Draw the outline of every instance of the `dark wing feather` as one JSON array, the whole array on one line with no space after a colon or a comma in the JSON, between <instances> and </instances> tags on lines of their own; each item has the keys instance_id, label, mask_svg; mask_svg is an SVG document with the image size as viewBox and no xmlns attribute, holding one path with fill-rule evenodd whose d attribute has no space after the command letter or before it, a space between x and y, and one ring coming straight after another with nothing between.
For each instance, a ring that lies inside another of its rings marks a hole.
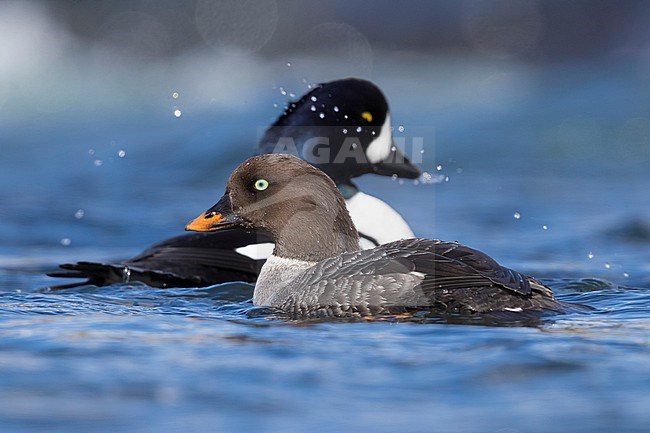
<instances>
[{"instance_id":1,"label":"dark wing feather","mask_svg":"<svg viewBox=\"0 0 650 433\"><path fill-rule=\"evenodd\" d=\"M443 309L450 312L480 312L513 309L557 309L558 303L553 298L549 289L522 274L501 266L485 254L458 244L425 239L409 239L382 245L374 249L348 253L320 262L306 271L291 284L277 292L272 304L290 312L305 315L368 315L417 308Z\"/></svg>"},{"instance_id":2,"label":"dark wing feather","mask_svg":"<svg viewBox=\"0 0 650 433\"><path fill-rule=\"evenodd\" d=\"M270 242L269 238L258 233L251 233L240 230L228 230L219 232L190 234L169 239L152 246L136 257L127 260L111 263L79 262L75 264L64 264L60 266L65 272L59 271L47 274L54 277L75 278L87 278L84 282L60 285L51 288L66 288L89 284L100 286L129 281L140 281L153 287L200 287L232 281L255 282L263 260L254 260L235 251L235 249L254 243Z\"/></svg>"},{"instance_id":3,"label":"dark wing feather","mask_svg":"<svg viewBox=\"0 0 650 433\"><path fill-rule=\"evenodd\" d=\"M394 242L384 246L390 257L405 255L414 265L415 270L426 274L425 282L434 283L442 288L469 287L475 284L490 282L507 290L524 295L530 295L531 287L527 276L498 264L494 259L479 251L459 244L418 238Z\"/></svg>"}]
</instances>

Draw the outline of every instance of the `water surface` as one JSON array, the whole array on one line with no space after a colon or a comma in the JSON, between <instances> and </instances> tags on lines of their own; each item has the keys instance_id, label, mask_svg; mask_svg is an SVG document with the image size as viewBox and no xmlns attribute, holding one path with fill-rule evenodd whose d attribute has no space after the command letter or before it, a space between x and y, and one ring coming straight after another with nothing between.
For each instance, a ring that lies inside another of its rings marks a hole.
<instances>
[{"instance_id":1,"label":"water surface","mask_svg":"<svg viewBox=\"0 0 650 433\"><path fill-rule=\"evenodd\" d=\"M234 78L219 77L231 91L183 99L194 75L180 74L162 84L151 70L139 84L100 81L100 92L59 111L43 101L43 111L19 108L0 120L0 401L0 424L5 432L177 431L522 431L644 431L650 423L650 226L647 82L638 65L605 61L551 65L530 71L515 64L470 62L457 59L402 60L376 55L374 78L389 95L398 137L423 137L422 169L449 178L434 186L367 177L357 181L361 187L399 209L418 235L459 241L488 253L501 263L543 279L561 300L588 305L594 309L543 318L537 322L493 324L457 321L299 322L250 305L251 286L234 284L200 289L155 290L140 284L118 284L105 288L85 287L61 291L40 290L56 281L44 275L64 261L122 259L182 230L185 223L220 198L227 174L251 152L261 129L275 118L286 99L277 86L284 83L298 94L307 90L302 81L272 65L255 75L255 88L246 88ZM174 116L175 106L182 106L182 116Z\"/></svg>"}]
</instances>

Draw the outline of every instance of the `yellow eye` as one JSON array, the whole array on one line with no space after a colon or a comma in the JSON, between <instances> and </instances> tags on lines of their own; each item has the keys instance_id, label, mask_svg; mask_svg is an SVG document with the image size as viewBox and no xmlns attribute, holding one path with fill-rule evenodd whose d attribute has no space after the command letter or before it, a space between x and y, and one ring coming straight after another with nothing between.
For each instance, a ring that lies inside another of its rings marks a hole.
<instances>
[{"instance_id":1,"label":"yellow eye","mask_svg":"<svg viewBox=\"0 0 650 433\"><path fill-rule=\"evenodd\" d=\"M269 183L267 180L263 179L258 179L254 184L254 188L259 191L262 191L268 188L269 184Z\"/></svg>"},{"instance_id":2,"label":"yellow eye","mask_svg":"<svg viewBox=\"0 0 650 433\"><path fill-rule=\"evenodd\" d=\"M361 117L367 121L368 123L372 122L373 118L372 114L370 112L366 111L365 111L361 113Z\"/></svg>"}]
</instances>

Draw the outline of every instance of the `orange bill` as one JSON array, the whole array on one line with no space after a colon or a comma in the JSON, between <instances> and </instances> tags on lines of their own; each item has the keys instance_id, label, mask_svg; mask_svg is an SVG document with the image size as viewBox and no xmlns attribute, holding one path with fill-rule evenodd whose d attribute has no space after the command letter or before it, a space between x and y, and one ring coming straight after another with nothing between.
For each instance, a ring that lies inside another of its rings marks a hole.
<instances>
[{"instance_id":1,"label":"orange bill","mask_svg":"<svg viewBox=\"0 0 650 433\"><path fill-rule=\"evenodd\" d=\"M229 194L227 192L216 204L186 225L185 230L191 231L206 232L214 231L236 227L241 227L245 223L232 210Z\"/></svg>"},{"instance_id":2,"label":"orange bill","mask_svg":"<svg viewBox=\"0 0 650 433\"><path fill-rule=\"evenodd\" d=\"M215 212L204 212L196 218L186 225L185 230L202 232L213 231L218 230L218 225L223 219L222 214Z\"/></svg>"}]
</instances>

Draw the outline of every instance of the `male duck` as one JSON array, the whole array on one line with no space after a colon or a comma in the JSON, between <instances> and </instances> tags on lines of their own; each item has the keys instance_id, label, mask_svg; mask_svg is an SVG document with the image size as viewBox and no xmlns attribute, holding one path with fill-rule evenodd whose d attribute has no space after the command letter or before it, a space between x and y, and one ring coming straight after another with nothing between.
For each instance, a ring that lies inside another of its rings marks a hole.
<instances>
[{"instance_id":1,"label":"male duck","mask_svg":"<svg viewBox=\"0 0 650 433\"><path fill-rule=\"evenodd\" d=\"M288 104L286 110L265 133L258 145L258 153L290 152L304 158L325 171L336 183L345 196L348 209L361 235L363 247L368 248L398 239L412 237L413 232L397 211L379 199L359 191L351 179L367 173L416 179L420 172L393 144L388 106L382 91L370 81L350 78L320 84L296 101ZM52 277L85 278L85 281L59 285L51 288L66 288L90 284L100 286L121 282L140 281L152 287L202 287L230 281L255 282L262 263L272 250L271 240L260 233L248 233L242 230L232 230L227 232L186 234L169 239L153 245L137 256L123 261L106 263L82 262L61 265L62 271L48 273Z\"/></svg>"}]
</instances>

